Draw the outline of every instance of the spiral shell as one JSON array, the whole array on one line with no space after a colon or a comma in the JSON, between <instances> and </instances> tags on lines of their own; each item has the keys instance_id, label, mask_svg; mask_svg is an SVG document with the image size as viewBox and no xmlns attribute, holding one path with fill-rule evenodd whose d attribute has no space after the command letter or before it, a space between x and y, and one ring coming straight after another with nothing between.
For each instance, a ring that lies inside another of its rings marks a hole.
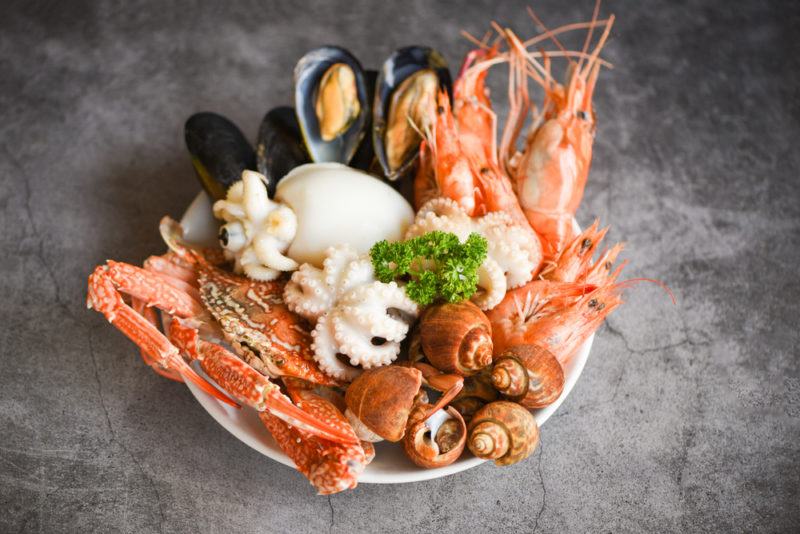
<instances>
[{"instance_id":1,"label":"spiral shell","mask_svg":"<svg viewBox=\"0 0 800 534\"><path fill-rule=\"evenodd\" d=\"M470 423L467 444L471 452L477 457L484 459L493 459L496 465L510 465L525 459L533 453L539 441L539 430L535 419L529 411L517 403L505 401L496 401L485 406L477 412Z\"/></svg>"},{"instance_id":2,"label":"spiral shell","mask_svg":"<svg viewBox=\"0 0 800 534\"><path fill-rule=\"evenodd\" d=\"M496 359L491 374L492 385L506 398L531 409L541 408L547 406L557 400L563 390L564 384L564 375L562 367L555 356L549 351L536 345L518 345L509 348Z\"/></svg>"},{"instance_id":3,"label":"spiral shell","mask_svg":"<svg viewBox=\"0 0 800 534\"><path fill-rule=\"evenodd\" d=\"M368 441L376 441L375 436L394 442L403 438L409 416L422 381L421 371L410 367L391 365L365 371L351 383L346 392L345 399L349 419L358 421L356 432L360 439ZM364 435L360 430L362 425L372 433Z\"/></svg>"},{"instance_id":4,"label":"spiral shell","mask_svg":"<svg viewBox=\"0 0 800 534\"><path fill-rule=\"evenodd\" d=\"M404 449L407 455L416 465L426 468L442 467L450 464L459 458L465 448L467 433L466 424L460 414L453 407L448 407L444 412L448 418L435 429L435 435L431 436L432 430L431 419L424 421L424 417L433 406L429 404L423 404L416 407L409 418L408 427L403 441Z\"/></svg>"},{"instance_id":5,"label":"spiral shell","mask_svg":"<svg viewBox=\"0 0 800 534\"><path fill-rule=\"evenodd\" d=\"M426 310L419 324L421 348L429 362L440 371L466 376L472 375L490 365L492 361L492 351L491 326L486 316L476 305L469 301L433 305Z\"/></svg>"}]
</instances>

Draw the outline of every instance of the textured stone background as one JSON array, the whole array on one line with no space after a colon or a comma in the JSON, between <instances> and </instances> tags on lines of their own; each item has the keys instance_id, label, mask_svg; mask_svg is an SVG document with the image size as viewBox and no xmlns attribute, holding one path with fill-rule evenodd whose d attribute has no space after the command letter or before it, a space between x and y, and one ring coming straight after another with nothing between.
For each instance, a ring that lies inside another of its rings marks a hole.
<instances>
[{"instance_id":1,"label":"textured stone background","mask_svg":"<svg viewBox=\"0 0 800 534\"><path fill-rule=\"evenodd\" d=\"M649 276L665 281L678 296L676 307L654 286L642 285L628 292L628 302L600 331L583 377L558 413L544 427L541 447L533 458L512 469L488 465L432 482L393 486L363 485L348 494L317 498L303 477L253 451L215 424L185 389L146 370L130 343L84 306L85 280L93 266L109 257L134 262L163 249L155 227L162 214L179 215L198 190L182 140L182 123L191 112L208 109L228 115L253 137L266 109L290 102L291 72L297 57L316 44L337 43L349 47L365 64L375 66L398 45L430 43L456 64L467 48L460 29L481 34L492 18L530 34L523 2L283 3L116 3L4 1L0 10L0 243L0 531L333 531L743 531L800 530L800 372L798 368L800 213L798 73L800 10L789 2L609 3L603 9L619 17L605 55L617 68L603 73L596 100L600 122L590 183L578 219L585 224L596 216L613 225L611 239L628 241L629 276ZM552 25L589 17L593 3L536 2L537 11Z\"/></svg>"}]
</instances>

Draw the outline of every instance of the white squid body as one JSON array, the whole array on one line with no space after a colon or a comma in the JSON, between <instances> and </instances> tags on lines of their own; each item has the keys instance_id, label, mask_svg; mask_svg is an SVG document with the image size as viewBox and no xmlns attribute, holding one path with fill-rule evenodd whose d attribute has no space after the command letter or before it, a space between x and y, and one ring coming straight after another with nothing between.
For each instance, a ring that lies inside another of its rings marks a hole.
<instances>
[{"instance_id":1,"label":"white squid body","mask_svg":"<svg viewBox=\"0 0 800 534\"><path fill-rule=\"evenodd\" d=\"M483 310L491 309L500 303L508 290L522 285L532 280L532 272L536 265L531 251L537 250L537 243L533 242L534 236L531 232L518 226L508 215L502 212L493 212L477 218L471 218L457 202L447 198L437 198L429 201L421 207L414 222L406 232L405 239L421 236L432 231L444 231L456 234L463 243L473 231L487 239L488 247L487 256L479 269L478 291L472 298L473 302Z\"/></svg>"},{"instance_id":2,"label":"white squid body","mask_svg":"<svg viewBox=\"0 0 800 534\"><path fill-rule=\"evenodd\" d=\"M228 190L226 199L217 201L213 206L214 217L227 221L221 231L224 251L227 259L234 261L234 270L256 280L266 281L275 280L282 272L296 270L299 263L284 254L296 235L298 224L297 219L292 209L287 206L269 199L263 175L253 171L245 170L242 174L242 180L236 183Z\"/></svg>"},{"instance_id":3,"label":"white squid body","mask_svg":"<svg viewBox=\"0 0 800 534\"><path fill-rule=\"evenodd\" d=\"M312 332L314 357L326 374L350 382L361 372L356 366L366 369L389 364L398 357L401 342L407 335L410 323L418 316L418 307L395 282L385 283L375 280L371 261L367 255L361 254L347 244L329 248L321 269L305 263L293 274L284 291L284 301L292 311L316 323ZM338 354L348 358L349 365L339 359Z\"/></svg>"},{"instance_id":4,"label":"white squid body","mask_svg":"<svg viewBox=\"0 0 800 534\"><path fill-rule=\"evenodd\" d=\"M360 254L366 254L376 241L401 239L414 217L413 209L400 194L377 178L340 164L305 164L294 169L279 182L274 201L268 197L264 176L245 169L240 180L230 187L226 199L214 203L214 216L226 222L220 232L227 259L235 261L234 270L256 280L268 281L275 279L284 271L294 271L303 263L321 267L328 247L347 244Z\"/></svg>"},{"instance_id":5,"label":"white squid body","mask_svg":"<svg viewBox=\"0 0 800 534\"><path fill-rule=\"evenodd\" d=\"M329 247L347 244L359 254L367 254L374 243L382 240L399 241L415 217L413 209L399 193L382 181L370 175L338 163L319 163L299 166L278 182L275 200L290 206L297 216L298 224L297 233L286 254L300 264L307 263L321 268Z\"/></svg>"}]
</instances>

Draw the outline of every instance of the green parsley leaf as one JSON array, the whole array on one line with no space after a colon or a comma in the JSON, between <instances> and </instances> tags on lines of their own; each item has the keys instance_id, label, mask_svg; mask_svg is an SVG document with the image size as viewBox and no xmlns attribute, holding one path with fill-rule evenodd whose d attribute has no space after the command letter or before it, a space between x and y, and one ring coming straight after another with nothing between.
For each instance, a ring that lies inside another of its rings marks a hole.
<instances>
[{"instance_id":1,"label":"green parsley leaf","mask_svg":"<svg viewBox=\"0 0 800 534\"><path fill-rule=\"evenodd\" d=\"M457 302L470 298L476 291L478 279L477 271L486 257L489 245L484 238L476 233L471 233L466 241L462 244L455 234L439 231L435 231L403 242L390 243L382 240L371 247L370 254L376 277L382 282L387 283L398 278L407 281L406 291L410 298L421 305L426 305L439 300L450 302Z\"/></svg>"}]
</instances>

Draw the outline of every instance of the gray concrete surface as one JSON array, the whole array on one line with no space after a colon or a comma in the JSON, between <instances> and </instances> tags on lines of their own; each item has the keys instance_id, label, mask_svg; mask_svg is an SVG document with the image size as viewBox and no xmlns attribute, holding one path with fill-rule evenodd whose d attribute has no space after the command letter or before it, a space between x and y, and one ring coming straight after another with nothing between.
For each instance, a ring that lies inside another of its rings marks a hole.
<instances>
[{"instance_id":1,"label":"gray concrete surface","mask_svg":"<svg viewBox=\"0 0 800 534\"><path fill-rule=\"evenodd\" d=\"M529 33L523 2L277 3L4 2L0 8L0 243L0 531L247 532L492 532L771 532L800 531L800 372L798 368L800 224L799 87L800 10L789 2L607 3L603 9L619 17L605 56L617 67L603 74L596 100L600 123L591 177L579 218L583 224L598 216L613 227L611 238L628 242L629 276L650 276L668 283L679 299L676 307L655 286L641 285L628 292L628 302L600 331L583 377L558 413L543 428L542 445L534 457L511 469L487 465L437 481L395 486L366 485L331 498L317 497L302 476L255 453L216 424L182 387L147 371L130 343L84 306L85 280L94 265L108 258L136 262L163 249L155 226L163 214L179 215L198 190L182 140L182 121L195 110L215 110L232 118L253 137L265 109L290 102L292 64L309 48L326 42L346 45L368 65L376 65L396 47L412 43L431 43L456 65L467 48L459 30L481 34L492 18ZM591 1L535 3L538 12L552 25L589 17Z\"/></svg>"}]
</instances>

